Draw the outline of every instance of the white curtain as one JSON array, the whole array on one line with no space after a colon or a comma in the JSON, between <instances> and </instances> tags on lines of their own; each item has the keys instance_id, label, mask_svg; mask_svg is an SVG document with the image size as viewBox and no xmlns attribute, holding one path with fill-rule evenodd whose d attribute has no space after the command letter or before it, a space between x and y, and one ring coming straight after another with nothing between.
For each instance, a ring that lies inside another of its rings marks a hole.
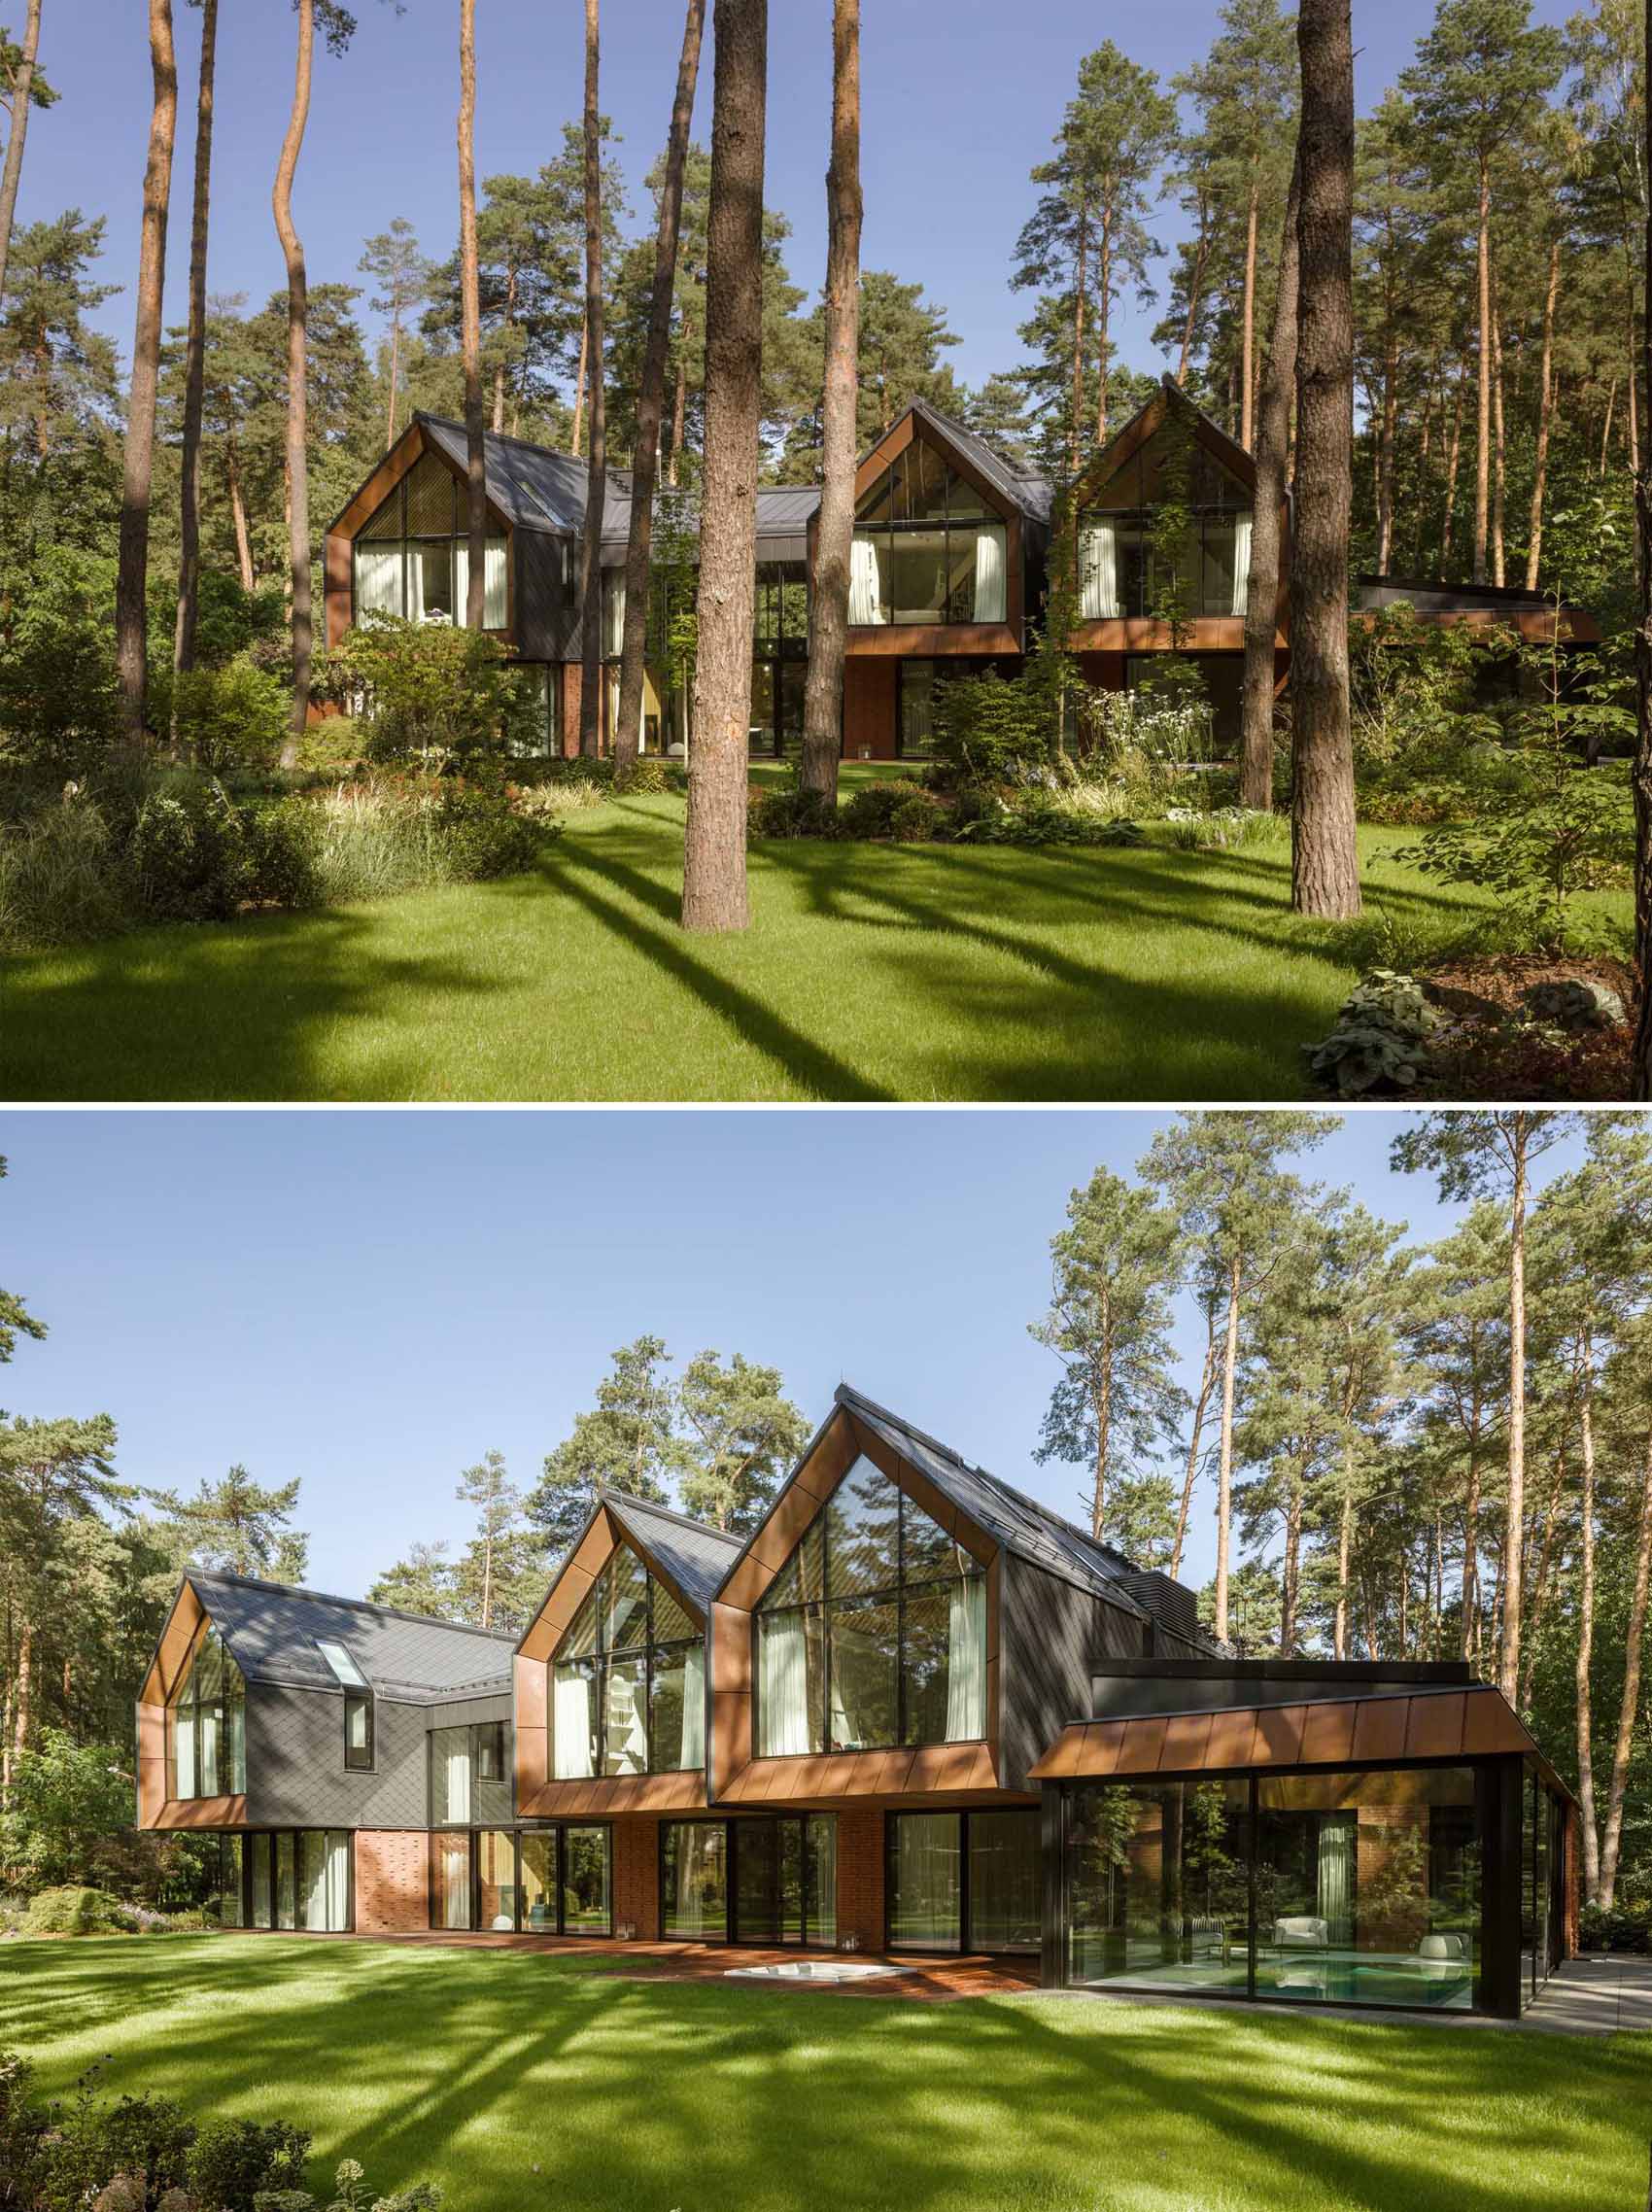
<instances>
[{"instance_id":1,"label":"white curtain","mask_svg":"<svg viewBox=\"0 0 1652 2212\"><path fill-rule=\"evenodd\" d=\"M307 1931L326 1932L328 1928L328 1838L324 1832L306 1831L300 1836L300 1869L304 1888L301 1923Z\"/></svg>"},{"instance_id":2,"label":"white curtain","mask_svg":"<svg viewBox=\"0 0 1652 2212\"><path fill-rule=\"evenodd\" d=\"M356 615L359 619L374 611L398 617L402 614L402 584L401 564L404 547L399 543L372 544L359 542L356 547Z\"/></svg>"},{"instance_id":3,"label":"white curtain","mask_svg":"<svg viewBox=\"0 0 1652 2212\"><path fill-rule=\"evenodd\" d=\"M884 620L878 547L875 539L858 534L853 537L851 546L848 622L853 626L880 625Z\"/></svg>"},{"instance_id":4,"label":"white curtain","mask_svg":"<svg viewBox=\"0 0 1652 2212\"><path fill-rule=\"evenodd\" d=\"M199 1793L205 1797L217 1796L220 1791L219 1760L220 1717L218 1708L204 1704L199 1711L200 1754Z\"/></svg>"},{"instance_id":5,"label":"white curtain","mask_svg":"<svg viewBox=\"0 0 1652 2212\"><path fill-rule=\"evenodd\" d=\"M485 542L484 598L484 627L489 630L505 628L507 619L506 564L506 541L501 538L487 538ZM465 539L456 540L454 552L455 621L463 626L468 605L468 545Z\"/></svg>"},{"instance_id":6,"label":"white curtain","mask_svg":"<svg viewBox=\"0 0 1652 2212\"><path fill-rule=\"evenodd\" d=\"M1357 1824L1356 1815L1331 1815L1321 1824L1318 1837L1318 1913L1326 1923L1328 1944L1346 1948L1353 1940L1353 1884Z\"/></svg>"},{"instance_id":7,"label":"white curtain","mask_svg":"<svg viewBox=\"0 0 1652 2212\"><path fill-rule=\"evenodd\" d=\"M412 621L421 622L425 620L425 553L416 542L408 545L407 614Z\"/></svg>"},{"instance_id":8,"label":"white curtain","mask_svg":"<svg viewBox=\"0 0 1652 2212\"><path fill-rule=\"evenodd\" d=\"M575 1669L555 1668L553 1722L555 1779L584 1779L592 1775L591 1741L590 1679Z\"/></svg>"},{"instance_id":9,"label":"white curtain","mask_svg":"<svg viewBox=\"0 0 1652 2212\"><path fill-rule=\"evenodd\" d=\"M948 1643L947 1740L957 1742L985 1736L985 1638L986 1597L984 1576L965 1576L953 1585L950 1602Z\"/></svg>"},{"instance_id":10,"label":"white curtain","mask_svg":"<svg viewBox=\"0 0 1652 2212\"><path fill-rule=\"evenodd\" d=\"M695 1645L685 1653L681 1763L684 1768L704 1767L705 1762L705 1653L703 1645Z\"/></svg>"},{"instance_id":11,"label":"white curtain","mask_svg":"<svg viewBox=\"0 0 1652 2212\"><path fill-rule=\"evenodd\" d=\"M615 1663L608 1671L604 1767L607 1773L639 1774L647 1771L647 1735L641 1708L641 1689Z\"/></svg>"},{"instance_id":12,"label":"white curtain","mask_svg":"<svg viewBox=\"0 0 1652 2212\"><path fill-rule=\"evenodd\" d=\"M446 1752L445 1765L447 1818L456 1822L466 1822L470 1816L470 1763L468 1747L455 1747ZM457 1732L467 1737L468 1731Z\"/></svg>"},{"instance_id":13,"label":"white curtain","mask_svg":"<svg viewBox=\"0 0 1652 2212\"><path fill-rule=\"evenodd\" d=\"M617 655L622 652L627 591L624 570L603 570L603 652L609 657Z\"/></svg>"},{"instance_id":14,"label":"white curtain","mask_svg":"<svg viewBox=\"0 0 1652 2212\"><path fill-rule=\"evenodd\" d=\"M192 1797L196 1794L195 1764L195 1715L193 1710L187 1709L173 1712L172 1721L174 1736L174 1794L180 1799Z\"/></svg>"},{"instance_id":15,"label":"white curtain","mask_svg":"<svg viewBox=\"0 0 1652 2212\"><path fill-rule=\"evenodd\" d=\"M1084 526L1080 538L1081 613L1084 620L1111 619L1119 616L1117 542L1117 525L1104 520Z\"/></svg>"},{"instance_id":16,"label":"white curtain","mask_svg":"<svg viewBox=\"0 0 1652 2212\"><path fill-rule=\"evenodd\" d=\"M1232 616L1241 617L1246 613L1248 603L1248 581L1252 548L1253 519L1249 514L1236 518L1234 529L1234 564L1230 612Z\"/></svg>"},{"instance_id":17,"label":"white curtain","mask_svg":"<svg viewBox=\"0 0 1652 2212\"><path fill-rule=\"evenodd\" d=\"M325 1890L326 1927L332 1932L343 1932L347 1926L349 1835L337 1831L327 1834Z\"/></svg>"},{"instance_id":18,"label":"white curtain","mask_svg":"<svg viewBox=\"0 0 1652 2212\"><path fill-rule=\"evenodd\" d=\"M976 533L974 620L979 623L997 623L1007 620L1007 531L1002 523L981 526Z\"/></svg>"},{"instance_id":19,"label":"white curtain","mask_svg":"<svg viewBox=\"0 0 1652 2212\"><path fill-rule=\"evenodd\" d=\"M469 1893L469 1851L467 1839L443 1840L441 1847L442 1869L443 1926L447 1929L465 1929L470 1925Z\"/></svg>"},{"instance_id":20,"label":"white curtain","mask_svg":"<svg viewBox=\"0 0 1652 2212\"><path fill-rule=\"evenodd\" d=\"M759 1633L759 1706L761 1734L760 1756L806 1755L811 1749L808 1703L805 1624L802 1613L793 1612L762 1617Z\"/></svg>"}]
</instances>

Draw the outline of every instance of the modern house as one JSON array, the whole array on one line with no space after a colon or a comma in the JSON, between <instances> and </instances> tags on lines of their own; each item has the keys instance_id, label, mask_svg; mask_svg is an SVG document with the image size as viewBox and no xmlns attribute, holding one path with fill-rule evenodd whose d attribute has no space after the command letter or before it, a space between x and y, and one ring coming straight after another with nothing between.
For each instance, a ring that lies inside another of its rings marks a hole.
<instances>
[{"instance_id":1,"label":"modern house","mask_svg":"<svg viewBox=\"0 0 1652 2212\"><path fill-rule=\"evenodd\" d=\"M1011 466L987 441L921 401L912 404L858 466L843 721L843 757L878 760L928 755L938 677L1020 669L1049 594L1052 493L1049 481ZM1221 743L1236 739L1255 473L1253 459L1168 380L1092 461L1077 488L1077 618L1072 642L1089 681L1113 690L1135 687L1168 652L1197 661ZM545 701L547 750L577 750L584 610L579 586L587 481L585 462L490 432L485 442L489 519L484 622L533 674ZM327 531L326 637L335 646L352 624L376 611L418 620L463 621L466 602L465 441L463 426L419 414ZM750 738L753 754L780 754L800 744L817 490L774 486L757 491L757 601ZM1354 608L1364 615L1404 598L1425 622L1502 623L1528 637L1586 643L1600 635L1587 614L1526 592L1389 577L1356 579ZM608 747L616 715L631 476L610 470L603 508L602 734ZM671 682L655 622L639 740L644 751L681 750L688 739L688 701ZM1153 520L1172 497L1190 519L1170 548ZM1289 668L1289 604L1282 593L1276 634L1276 678Z\"/></svg>"},{"instance_id":2,"label":"modern house","mask_svg":"<svg viewBox=\"0 0 1652 2212\"><path fill-rule=\"evenodd\" d=\"M219 1833L226 1925L384 1935L455 1931L1021 1957L1046 1985L1165 1987L1252 1998L1518 2014L1575 1940L1573 1801L1507 1703L1462 1665L1245 1661L1200 1629L1193 1594L1158 1570L1146 1570L845 1385L759 1527L740 1539L639 1500L603 1493L520 1641L233 1575L186 1575L138 1698L139 1825Z\"/></svg>"}]
</instances>

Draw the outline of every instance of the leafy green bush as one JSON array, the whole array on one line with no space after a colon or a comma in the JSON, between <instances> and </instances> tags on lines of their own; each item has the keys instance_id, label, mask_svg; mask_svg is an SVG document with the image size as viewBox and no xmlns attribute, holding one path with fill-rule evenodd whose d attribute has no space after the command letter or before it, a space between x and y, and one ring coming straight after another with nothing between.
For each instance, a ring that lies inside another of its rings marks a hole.
<instances>
[{"instance_id":1,"label":"leafy green bush","mask_svg":"<svg viewBox=\"0 0 1652 2212\"><path fill-rule=\"evenodd\" d=\"M130 839L129 857L142 906L154 918L193 921L230 918L238 910L248 882L246 821L218 780L179 772L158 777L140 806Z\"/></svg>"},{"instance_id":2,"label":"leafy green bush","mask_svg":"<svg viewBox=\"0 0 1652 2212\"><path fill-rule=\"evenodd\" d=\"M1600 1951L1645 1954L1652 1952L1652 1907L1618 1907L1608 1913L1597 1905L1583 1905L1579 1915L1579 1940L1582 1951Z\"/></svg>"},{"instance_id":3,"label":"leafy green bush","mask_svg":"<svg viewBox=\"0 0 1652 2212\"><path fill-rule=\"evenodd\" d=\"M549 831L544 824L527 819L513 811L504 790L444 778L439 781L434 803L436 834L444 849L450 881L486 881L525 872L533 865Z\"/></svg>"},{"instance_id":4,"label":"leafy green bush","mask_svg":"<svg viewBox=\"0 0 1652 2212\"><path fill-rule=\"evenodd\" d=\"M0 1817L0 1878L27 1892L45 1889L79 1895L64 1884L94 1884L108 1834L131 1826L136 1811L133 1784L122 1769L123 1755L110 1745L77 1743L65 1730L48 1727L37 1742L17 1754L10 1794Z\"/></svg>"},{"instance_id":5,"label":"leafy green bush","mask_svg":"<svg viewBox=\"0 0 1652 2212\"><path fill-rule=\"evenodd\" d=\"M941 780L963 785L1011 785L1028 782L1046 771L1056 747L1049 696L1041 687L989 671L979 676L950 678L937 688L933 712L935 762Z\"/></svg>"},{"instance_id":6,"label":"leafy green bush","mask_svg":"<svg viewBox=\"0 0 1652 2212\"><path fill-rule=\"evenodd\" d=\"M291 799L269 807L248 811L245 816L245 896L250 902L292 910L312 908L324 903L321 880L317 864L317 840L314 811L300 799Z\"/></svg>"},{"instance_id":7,"label":"leafy green bush","mask_svg":"<svg viewBox=\"0 0 1652 2212\"><path fill-rule=\"evenodd\" d=\"M358 768L365 759L368 736L351 716L343 713L328 713L310 724L298 742L298 765L300 772L335 778Z\"/></svg>"},{"instance_id":8,"label":"leafy green bush","mask_svg":"<svg viewBox=\"0 0 1652 2212\"><path fill-rule=\"evenodd\" d=\"M866 783L856 790L841 812L841 835L853 839L888 839L898 842L924 842L944 833L946 810L936 796L909 779Z\"/></svg>"},{"instance_id":9,"label":"leafy green bush","mask_svg":"<svg viewBox=\"0 0 1652 2212\"><path fill-rule=\"evenodd\" d=\"M311 2139L309 2133L279 2121L266 2126L239 2119L209 2119L199 2124L186 2160L187 2185L194 2203L213 2212L252 2212L256 2195L274 2187L302 2186Z\"/></svg>"},{"instance_id":10,"label":"leafy green bush","mask_svg":"<svg viewBox=\"0 0 1652 2212\"><path fill-rule=\"evenodd\" d=\"M132 1932L137 1924L130 1911L111 1893L91 1886L67 1884L45 1889L32 1899L22 1919L23 1933L32 1936L70 1936Z\"/></svg>"},{"instance_id":11,"label":"leafy green bush","mask_svg":"<svg viewBox=\"0 0 1652 2212\"><path fill-rule=\"evenodd\" d=\"M151 684L151 709L159 729L173 729L179 749L197 769L220 775L240 771L268 772L276 766L291 721L291 701L287 686L248 659L240 657L220 668L205 667Z\"/></svg>"},{"instance_id":12,"label":"leafy green bush","mask_svg":"<svg viewBox=\"0 0 1652 2212\"><path fill-rule=\"evenodd\" d=\"M542 743L544 709L528 676L512 669L508 649L489 634L442 623L419 623L374 614L351 630L325 665L324 682L334 699L350 707L368 735L370 756L385 760L417 760L429 770L449 759L466 764Z\"/></svg>"},{"instance_id":13,"label":"leafy green bush","mask_svg":"<svg viewBox=\"0 0 1652 2212\"><path fill-rule=\"evenodd\" d=\"M615 770L612 779L614 792L637 796L668 794L682 789L686 778L680 768L656 756L640 757L626 771Z\"/></svg>"},{"instance_id":14,"label":"leafy green bush","mask_svg":"<svg viewBox=\"0 0 1652 2212\"><path fill-rule=\"evenodd\" d=\"M113 560L65 546L45 547L29 570L7 574L8 620L0 634L0 752L15 768L49 780L83 777L101 760L116 738L118 723L113 617L115 580Z\"/></svg>"},{"instance_id":15,"label":"leafy green bush","mask_svg":"<svg viewBox=\"0 0 1652 2212\"><path fill-rule=\"evenodd\" d=\"M134 919L135 891L102 811L87 798L48 805L18 824L0 827L0 949L13 951L117 934Z\"/></svg>"},{"instance_id":16,"label":"leafy green bush","mask_svg":"<svg viewBox=\"0 0 1652 2212\"><path fill-rule=\"evenodd\" d=\"M820 793L799 789L773 788L754 793L748 808L748 838L753 839L832 839L845 833L838 806Z\"/></svg>"},{"instance_id":17,"label":"leafy green bush","mask_svg":"<svg viewBox=\"0 0 1652 2212\"><path fill-rule=\"evenodd\" d=\"M1304 1048L1310 1070L1317 1080L1347 1097L1413 1089L1427 1068L1429 1038L1440 1019L1413 977L1378 969L1365 977L1340 1008L1333 1031L1319 1046Z\"/></svg>"}]
</instances>

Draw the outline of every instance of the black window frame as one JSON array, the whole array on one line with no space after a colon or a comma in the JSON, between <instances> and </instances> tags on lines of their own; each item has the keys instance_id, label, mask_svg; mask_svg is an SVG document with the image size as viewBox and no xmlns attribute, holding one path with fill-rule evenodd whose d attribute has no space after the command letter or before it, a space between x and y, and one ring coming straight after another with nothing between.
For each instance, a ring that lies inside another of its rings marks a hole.
<instances>
[{"instance_id":1,"label":"black window frame","mask_svg":"<svg viewBox=\"0 0 1652 2212\"><path fill-rule=\"evenodd\" d=\"M1039 1853L1042 1864L1041 1808L1011 1805L962 1807L944 1805L929 1807L914 1804L884 1814L883 1948L888 1953L957 1959L969 1955L1025 1959L1039 1955L1039 1948L983 1946L975 1942L972 1918L970 1821L976 1814L1015 1814L1025 1817L1039 1834ZM897 1943L892 1936L898 1824L903 1817L956 1817L959 1822L959 1943L955 1950L912 1943ZM1041 1875L1041 1935L1042 1939L1042 1879Z\"/></svg>"},{"instance_id":2,"label":"black window frame","mask_svg":"<svg viewBox=\"0 0 1652 2212\"><path fill-rule=\"evenodd\" d=\"M995 526L1006 531L1006 625L1009 620L1009 562L1012 546L1012 517L977 489L950 455L926 439L914 436L883 468L878 480L856 499L852 535L880 537L886 541L891 570L895 538L904 534L942 534L942 576L951 575L951 537L954 530L975 536L981 528ZM933 453L946 472L946 492L941 516L898 521L890 519L863 524L859 513L862 505L891 492L895 475L918 445ZM880 608L887 607L876 628L959 628L976 626L972 581L969 612L954 611L955 593L949 590L939 612L915 621L896 621L893 602L880 600ZM979 506L953 514L952 485L959 485Z\"/></svg>"},{"instance_id":3,"label":"black window frame","mask_svg":"<svg viewBox=\"0 0 1652 2212\"><path fill-rule=\"evenodd\" d=\"M754 1757L848 1756L891 1750L912 1750L990 1740L991 1712L983 1710L983 1730L980 1736L936 1739L927 1744L908 1743L908 1691L906 1658L906 1602L908 1594L950 1589L956 1575L906 1579L906 1515L909 1504L937 1527L943 1526L863 1452L851 1465L802 1532L752 1610L751 1740L754 1747L762 1742L760 1643L765 1620L780 1612L815 1613L820 1621L821 1662L820 1748L804 1753L753 1752ZM832 1671L831 1611L834 1606L894 1604L897 1616L896 1681L896 1736L894 1742L857 1745L853 1750L837 1750L830 1744ZM830 1593L830 1507L862 1462L886 1481L897 1496L896 1585L834 1598ZM786 1607L767 1607L768 1595L786 1574L817 1526L821 1543L820 1598ZM962 1578L985 1580L989 1572L955 1537L950 1539L973 1565Z\"/></svg>"},{"instance_id":4,"label":"black window frame","mask_svg":"<svg viewBox=\"0 0 1652 2212\"><path fill-rule=\"evenodd\" d=\"M479 1782L510 1784L514 1810L514 1777L512 1769L513 1722L508 1716L491 1720L442 1723L439 1719L425 1731L427 1826L433 1832L514 1825L513 1820L490 1821L477 1819L474 1810ZM463 1819L435 1818L435 1737L462 1730L466 1732L469 1767L468 1793L470 1810ZM498 1776L484 1776L480 1770L479 1743L483 1732L502 1731L501 1766Z\"/></svg>"},{"instance_id":5,"label":"black window frame","mask_svg":"<svg viewBox=\"0 0 1652 2212\"><path fill-rule=\"evenodd\" d=\"M656 1835L657 1918L661 1942L706 1943L724 1948L767 1948L802 1951L836 1949L837 1898L832 1899L834 1936L825 1940L810 1933L817 1907L816 1887L817 1856L809 1848L809 1821L824 1818L834 1821L834 1869L837 1865L837 1812L814 1809L786 1814L739 1815L689 1815L660 1819ZM782 1935L747 1933L740 1928L739 1900L740 1835L761 1829L776 1832L787 1823L800 1827L801 1904L799 1940L794 1944ZM719 1937L667 1932L666 1870L668 1831L683 1827L712 1827L724 1829L725 1900L724 1934Z\"/></svg>"},{"instance_id":6,"label":"black window frame","mask_svg":"<svg viewBox=\"0 0 1652 2212\"><path fill-rule=\"evenodd\" d=\"M356 1829L339 1825L311 1823L272 1825L262 1824L215 1832L221 1841L219 1893L224 1894L223 1870L228 1859L227 1844L234 1840L242 1844L240 1877L241 1919L232 1932L250 1934L354 1934L356 1926ZM346 1839L346 1890L344 1923L339 1929L309 1930L298 1923L299 1871L302 1861L298 1839L305 1834L341 1835ZM279 1838L292 1839L294 1886L294 1925L289 1929L279 1926ZM268 1856L270 1922L266 1929L254 1923L254 1855L260 1848Z\"/></svg>"},{"instance_id":7,"label":"black window frame","mask_svg":"<svg viewBox=\"0 0 1652 2212\"><path fill-rule=\"evenodd\" d=\"M427 1881L427 1919L431 1932L491 1932L482 1926L479 1837L485 1834L510 1835L518 1866L511 1934L545 1934L572 1940L612 1941L615 1923L614 1887L614 1831L611 1819L570 1818L552 1821L502 1821L449 1824L430 1831ZM568 1834L575 1831L602 1833L606 1857L606 1923L602 1929L568 1926ZM468 1845L467 1880L469 1922L467 1930L447 1931L436 1928L436 1900L437 1838L465 1835ZM523 1884L520 1877L523 1839L546 1836L555 1838L555 1866L552 1886L555 1899L554 1926L534 1928L523 1925Z\"/></svg>"},{"instance_id":8,"label":"black window frame","mask_svg":"<svg viewBox=\"0 0 1652 2212\"><path fill-rule=\"evenodd\" d=\"M376 1720L374 1692L369 1687L361 1690L348 1689L344 1691L344 1731L343 1742L345 1771L356 1773L376 1773ZM359 1752L353 1747L351 1737L351 1716L354 1708L361 1708L365 1713L364 1745Z\"/></svg>"},{"instance_id":9,"label":"black window frame","mask_svg":"<svg viewBox=\"0 0 1652 2212\"><path fill-rule=\"evenodd\" d=\"M207 1615L204 1630L189 1654L184 1676L163 1708L165 1786L169 1802L209 1802L246 1794L246 1678L217 1624ZM219 1780L212 1790L204 1788L201 1720L207 1712L217 1717ZM176 1739L180 1728L189 1728L193 1740L193 1786L188 1794L177 1791ZM200 1696L199 1662L209 1642L216 1646L221 1668L219 1690L207 1698ZM234 1749L236 1732L230 1715L239 1711L240 1773L237 1777Z\"/></svg>"},{"instance_id":10,"label":"black window frame","mask_svg":"<svg viewBox=\"0 0 1652 2212\"><path fill-rule=\"evenodd\" d=\"M704 1772L710 1733L702 1719L703 1757L693 1765L659 1766L655 1763L654 1704L656 1659L706 1649L705 1623L692 1635L660 1640L655 1637L655 1594L658 1587L690 1620L697 1609L666 1585L637 1547L622 1539L598 1573L594 1582L564 1628L546 1662L550 1706L546 1757L553 1780L613 1780L636 1778L631 1770L612 1774L605 1772L608 1667L612 1659L643 1660L642 1722L647 1747L647 1763L637 1773L652 1775ZM589 1777L556 1776L555 1712L556 1671L564 1642L593 1606L597 1607L598 1641L592 1651L569 1663L589 1668L595 1703L596 1746ZM641 1643L628 1643L618 1654L607 1649L608 1578L615 1557L626 1551L641 1569L645 1579L644 1631ZM703 1694L708 1680L708 1670L703 1666Z\"/></svg>"},{"instance_id":11,"label":"black window frame","mask_svg":"<svg viewBox=\"0 0 1652 2212\"><path fill-rule=\"evenodd\" d=\"M400 550L400 621L423 621L410 612L410 566L407 551L412 544L447 545L457 593L456 547L468 541L460 496L464 483L443 456L428 445L398 479L351 538L350 627L356 627L361 619L358 605L357 554L359 545L397 545ZM432 458L450 478L453 495L454 528L449 533L409 530L409 483L423 460ZM499 540L505 548L506 604L504 624L490 630L484 625L484 634L499 637L512 633L516 600L512 556L513 526L501 521L498 529L491 527L495 518L490 514L486 538ZM396 509L397 531L372 539L365 535L394 502ZM456 607L453 627L465 627Z\"/></svg>"}]
</instances>

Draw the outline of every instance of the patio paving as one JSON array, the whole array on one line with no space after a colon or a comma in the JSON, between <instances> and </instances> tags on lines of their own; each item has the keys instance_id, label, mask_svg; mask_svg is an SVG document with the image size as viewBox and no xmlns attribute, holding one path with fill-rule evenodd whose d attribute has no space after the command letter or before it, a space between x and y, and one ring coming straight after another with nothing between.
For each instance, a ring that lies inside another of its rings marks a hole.
<instances>
[{"instance_id":1,"label":"patio paving","mask_svg":"<svg viewBox=\"0 0 1652 2212\"><path fill-rule=\"evenodd\" d=\"M1568 1959L1553 1977L1521 2022L1522 2026L1563 2033L1604 2034L1622 2031L1652 2032L1652 1957L1619 1953L1591 1953Z\"/></svg>"}]
</instances>

